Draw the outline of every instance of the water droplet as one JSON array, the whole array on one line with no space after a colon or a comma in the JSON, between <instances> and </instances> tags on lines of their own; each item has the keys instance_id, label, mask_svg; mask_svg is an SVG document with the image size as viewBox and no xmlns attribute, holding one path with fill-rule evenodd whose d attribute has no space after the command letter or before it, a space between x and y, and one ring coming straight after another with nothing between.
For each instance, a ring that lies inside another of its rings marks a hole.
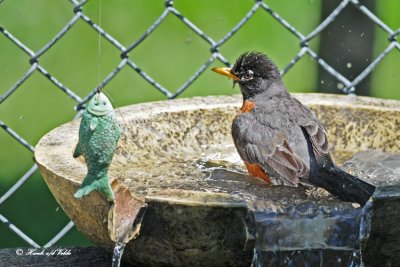
<instances>
[{"instance_id":1,"label":"water droplet","mask_svg":"<svg viewBox=\"0 0 400 267\"><path fill-rule=\"evenodd\" d=\"M351 33L352 32L350 28L349 33Z\"/></svg>"},{"instance_id":2,"label":"water droplet","mask_svg":"<svg viewBox=\"0 0 400 267\"><path fill-rule=\"evenodd\" d=\"M191 44L193 41L193 39L191 34L190 34L186 37L185 41L187 44Z\"/></svg>"},{"instance_id":3,"label":"water droplet","mask_svg":"<svg viewBox=\"0 0 400 267\"><path fill-rule=\"evenodd\" d=\"M352 66L352 65L349 61L346 65L347 68L351 68Z\"/></svg>"},{"instance_id":4,"label":"water droplet","mask_svg":"<svg viewBox=\"0 0 400 267\"><path fill-rule=\"evenodd\" d=\"M361 37L364 36L365 33L361 33Z\"/></svg>"},{"instance_id":5,"label":"water droplet","mask_svg":"<svg viewBox=\"0 0 400 267\"><path fill-rule=\"evenodd\" d=\"M337 86L338 89L340 90L344 88L344 84L342 83L338 83Z\"/></svg>"},{"instance_id":6,"label":"water droplet","mask_svg":"<svg viewBox=\"0 0 400 267\"><path fill-rule=\"evenodd\" d=\"M321 84L324 84L324 80L321 80Z\"/></svg>"}]
</instances>

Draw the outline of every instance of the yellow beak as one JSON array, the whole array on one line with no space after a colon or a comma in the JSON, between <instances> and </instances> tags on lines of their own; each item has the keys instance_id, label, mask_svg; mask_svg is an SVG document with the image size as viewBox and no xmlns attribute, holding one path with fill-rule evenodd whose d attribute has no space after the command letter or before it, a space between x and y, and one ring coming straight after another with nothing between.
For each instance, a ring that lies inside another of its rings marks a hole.
<instances>
[{"instance_id":1,"label":"yellow beak","mask_svg":"<svg viewBox=\"0 0 400 267\"><path fill-rule=\"evenodd\" d=\"M232 79L236 81L240 80L240 78L239 78L235 75L231 73L231 68L224 67L220 67L218 68L213 68L212 70L217 73L228 77L228 78Z\"/></svg>"}]
</instances>

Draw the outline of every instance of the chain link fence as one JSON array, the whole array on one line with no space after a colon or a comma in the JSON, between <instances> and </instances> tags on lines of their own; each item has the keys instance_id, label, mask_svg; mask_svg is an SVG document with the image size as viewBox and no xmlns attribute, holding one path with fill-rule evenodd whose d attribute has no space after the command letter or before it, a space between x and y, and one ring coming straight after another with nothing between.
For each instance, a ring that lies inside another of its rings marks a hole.
<instances>
[{"instance_id":1,"label":"chain link fence","mask_svg":"<svg viewBox=\"0 0 400 267\"><path fill-rule=\"evenodd\" d=\"M213 62L219 61L228 66L234 63L226 58L220 51L220 47L229 41L254 15L260 9L263 15L272 17L277 23L278 27L289 32L296 38L299 45L299 51L280 73L284 75L306 55L310 56L324 69L345 86L340 90L347 94L355 94L357 85L376 68L379 63L393 50L400 51L400 45L396 38L400 33L400 29L393 29L388 26L375 14L357 0L344 0L313 30L307 34L302 33L293 25L268 6L268 0L256 0L245 16L229 31L220 40L215 40L176 8L171 0L165 1L165 9L143 35L127 47L96 23L82 9L89 1L68 0L71 5L70 9L71 19L50 41L37 51L33 50L17 38L14 33L9 31L0 24L0 34L4 35L13 45L28 55L30 60L26 63L29 68L15 83L12 87L6 90L0 97L0 105L6 101L35 73L41 74L75 102L76 117L78 117L85 106L85 102L93 96L98 88L104 88L124 69L131 69L138 73L141 77L164 95L166 99L172 99L177 97L190 87L193 82L206 71ZM120 55L119 63L88 95L79 95L74 88L69 88L60 80L40 63L41 57L50 50L57 42L61 42L78 21L82 21L87 24L106 41L110 43ZM178 88L167 88L163 86L147 73L132 59L128 55L153 33L165 20L169 16L174 16L195 35L199 36L209 49L209 58L199 67L195 73ZM375 24L387 33L387 47L356 77L351 81L328 64L324 59L319 57L317 52L310 48L309 42L318 36L348 6L354 6ZM72 222L67 223L54 237L44 244L39 244L24 232L24 226L16 226L11 220L0 214L0 221L7 226L9 230L24 240L27 245L34 247L49 247L57 243L73 226ZM34 163L0 198L0 206L4 203L29 180L38 168ZM0 116L0 127L11 137L16 139L21 146L33 153L35 147L25 140L24 136L15 131L2 121ZM24 210L24 203L19 207L14 208ZM0 0L0 6L5 2Z\"/></svg>"}]
</instances>

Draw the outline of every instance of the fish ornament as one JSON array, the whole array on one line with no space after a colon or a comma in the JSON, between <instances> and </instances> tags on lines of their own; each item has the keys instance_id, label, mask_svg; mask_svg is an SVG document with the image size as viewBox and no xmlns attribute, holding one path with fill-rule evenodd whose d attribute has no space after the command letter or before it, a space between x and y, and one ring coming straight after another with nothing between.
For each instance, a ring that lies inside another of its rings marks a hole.
<instances>
[{"instance_id":1,"label":"fish ornament","mask_svg":"<svg viewBox=\"0 0 400 267\"><path fill-rule=\"evenodd\" d=\"M109 201L114 201L114 194L110 185L108 173L109 167L116 149L118 141L122 133L122 129L118 123L114 115L114 111L110 101L103 93L99 92L91 98L86 109L83 113L79 131L79 141L72 156L76 158L82 155L84 157L88 171L80 187L73 196L79 199L87 195L93 191L98 191Z\"/></svg>"}]
</instances>

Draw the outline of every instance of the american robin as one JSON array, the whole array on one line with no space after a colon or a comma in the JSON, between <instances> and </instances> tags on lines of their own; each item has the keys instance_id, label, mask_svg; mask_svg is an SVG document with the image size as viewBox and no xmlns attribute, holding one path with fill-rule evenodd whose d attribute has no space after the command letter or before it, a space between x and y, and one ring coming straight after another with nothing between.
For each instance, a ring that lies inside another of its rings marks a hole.
<instances>
[{"instance_id":1,"label":"american robin","mask_svg":"<svg viewBox=\"0 0 400 267\"><path fill-rule=\"evenodd\" d=\"M280 74L276 66L266 55L256 52L246 52L239 57L232 68L214 68L213 71L233 79L234 85L238 82L243 98L243 104L238 114L232 122L232 135L237 151L244 162L250 175L264 179L267 183L271 183L270 175L286 185L298 186L299 182L309 183L325 189L343 201L356 202L363 206L373 194L375 187L336 167L330 155L328 147L327 133L315 113L289 94L281 79Z\"/></svg>"}]
</instances>

